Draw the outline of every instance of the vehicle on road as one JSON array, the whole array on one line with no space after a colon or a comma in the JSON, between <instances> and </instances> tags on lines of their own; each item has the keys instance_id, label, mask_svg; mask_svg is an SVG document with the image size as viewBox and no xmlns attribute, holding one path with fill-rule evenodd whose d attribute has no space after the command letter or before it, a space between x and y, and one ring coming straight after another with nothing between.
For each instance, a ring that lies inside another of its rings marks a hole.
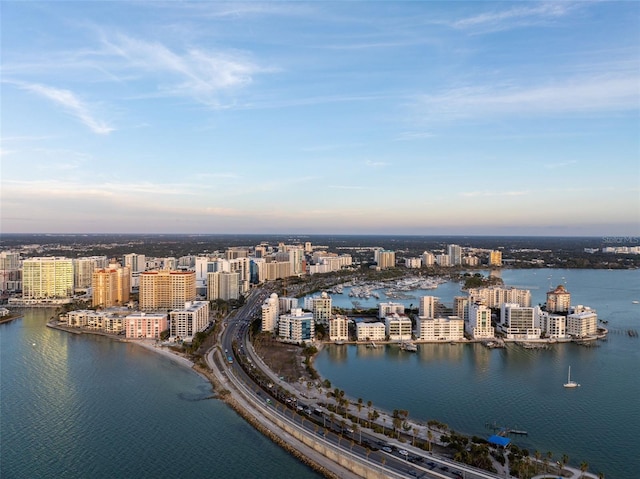
<instances>
[{"instance_id":1,"label":"vehicle on road","mask_svg":"<svg viewBox=\"0 0 640 479\"><path fill-rule=\"evenodd\" d=\"M404 450L404 449L397 450L399 451L397 452L401 455L406 457L410 455L409 454L408 451Z\"/></svg>"}]
</instances>

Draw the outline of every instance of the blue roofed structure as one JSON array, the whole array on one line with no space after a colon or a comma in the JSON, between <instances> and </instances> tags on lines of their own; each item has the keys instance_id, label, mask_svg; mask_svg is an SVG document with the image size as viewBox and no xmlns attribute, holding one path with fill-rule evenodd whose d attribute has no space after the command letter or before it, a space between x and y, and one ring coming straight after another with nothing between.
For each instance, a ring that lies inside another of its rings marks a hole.
<instances>
[{"instance_id":1,"label":"blue roofed structure","mask_svg":"<svg viewBox=\"0 0 640 479\"><path fill-rule=\"evenodd\" d=\"M511 440L502 436L497 435L493 435L488 438L488 442L493 445L496 445L502 447L506 447L510 444Z\"/></svg>"}]
</instances>

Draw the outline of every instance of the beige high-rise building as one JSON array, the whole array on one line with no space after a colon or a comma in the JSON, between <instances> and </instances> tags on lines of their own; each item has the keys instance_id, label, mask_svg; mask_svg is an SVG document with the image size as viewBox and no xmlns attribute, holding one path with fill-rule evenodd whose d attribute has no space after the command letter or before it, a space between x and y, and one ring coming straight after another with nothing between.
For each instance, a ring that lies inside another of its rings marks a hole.
<instances>
[{"instance_id":1,"label":"beige high-rise building","mask_svg":"<svg viewBox=\"0 0 640 479\"><path fill-rule=\"evenodd\" d=\"M377 252L377 259L376 257L377 264L380 269L394 268L396 265L396 258L395 251L381 250Z\"/></svg>"},{"instance_id":2,"label":"beige high-rise building","mask_svg":"<svg viewBox=\"0 0 640 479\"><path fill-rule=\"evenodd\" d=\"M571 297L570 293L567 291L563 285L558 285L554 290L547 292L547 298L546 311L553 313L564 313L568 312L570 307Z\"/></svg>"},{"instance_id":3,"label":"beige high-rise building","mask_svg":"<svg viewBox=\"0 0 640 479\"><path fill-rule=\"evenodd\" d=\"M129 267L121 267L118 265L111 265L106 269L99 269L94 271L92 275L92 303L94 307L98 307L107 308L126 304L130 298L130 287L131 275Z\"/></svg>"},{"instance_id":4,"label":"beige high-rise building","mask_svg":"<svg viewBox=\"0 0 640 479\"><path fill-rule=\"evenodd\" d=\"M23 260L23 299L49 299L68 298L72 297L74 289L74 275L73 260L65 257L36 257Z\"/></svg>"},{"instance_id":5,"label":"beige high-rise building","mask_svg":"<svg viewBox=\"0 0 640 479\"><path fill-rule=\"evenodd\" d=\"M332 341L349 341L348 318L345 316L341 315L337 315L329 319L329 339Z\"/></svg>"},{"instance_id":6,"label":"beige high-rise building","mask_svg":"<svg viewBox=\"0 0 640 479\"><path fill-rule=\"evenodd\" d=\"M196 300L196 275L195 271L171 271L163 270L161 271L148 271L140 274L139 300L139 308L143 311L152 311L168 309L178 309L183 308L185 303Z\"/></svg>"},{"instance_id":7,"label":"beige high-rise building","mask_svg":"<svg viewBox=\"0 0 640 479\"><path fill-rule=\"evenodd\" d=\"M494 250L490 252L489 257L489 265L492 266L502 266L502 252L498 250Z\"/></svg>"},{"instance_id":8,"label":"beige high-rise building","mask_svg":"<svg viewBox=\"0 0 640 479\"><path fill-rule=\"evenodd\" d=\"M424 296L420 298L419 309L419 316L427 318L435 318L436 314L435 309L437 298L433 296Z\"/></svg>"}]
</instances>

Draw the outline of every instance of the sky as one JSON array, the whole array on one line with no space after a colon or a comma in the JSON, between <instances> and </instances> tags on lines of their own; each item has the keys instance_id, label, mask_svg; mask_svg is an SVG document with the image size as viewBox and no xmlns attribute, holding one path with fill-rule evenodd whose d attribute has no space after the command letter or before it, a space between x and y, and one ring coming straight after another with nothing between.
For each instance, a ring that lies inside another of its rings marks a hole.
<instances>
[{"instance_id":1,"label":"sky","mask_svg":"<svg viewBox=\"0 0 640 479\"><path fill-rule=\"evenodd\" d=\"M241 2L9 1L0 2L1 55L0 108L0 227L4 233L369 234L432 235L640 236L640 3L635 1L385 2Z\"/></svg>"}]
</instances>

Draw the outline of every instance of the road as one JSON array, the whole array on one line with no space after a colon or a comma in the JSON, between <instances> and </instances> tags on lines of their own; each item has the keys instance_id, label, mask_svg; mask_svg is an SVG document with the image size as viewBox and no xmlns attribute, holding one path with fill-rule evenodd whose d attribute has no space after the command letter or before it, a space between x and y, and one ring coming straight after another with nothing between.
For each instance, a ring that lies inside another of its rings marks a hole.
<instances>
[{"instance_id":1,"label":"road","mask_svg":"<svg viewBox=\"0 0 640 479\"><path fill-rule=\"evenodd\" d=\"M227 320L220 337L220 348L217 363L239 392L244 393L244 399L267 414L274 414L325 444L338 449L342 455L348 455L373 469L383 471L384 476L450 479L495 479L499 476L458 463L453 462L403 443L399 443L365 428L361 428L344 422L324 407L309 398L304 398L296 388L280 379L262 363L249 341L247 332L253 319L260 311L260 307L271 292L267 289L254 289L242 307ZM212 370L215 366L215 348L207 354L207 361Z\"/></svg>"}]
</instances>

